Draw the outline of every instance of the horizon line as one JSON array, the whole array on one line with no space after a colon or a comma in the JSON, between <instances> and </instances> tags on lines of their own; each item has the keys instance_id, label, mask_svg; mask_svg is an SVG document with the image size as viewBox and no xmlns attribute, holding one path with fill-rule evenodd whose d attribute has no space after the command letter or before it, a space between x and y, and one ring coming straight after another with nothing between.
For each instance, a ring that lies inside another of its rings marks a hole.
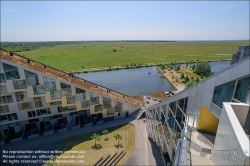
<instances>
[{"instance_id":1,"label":"horizon line","mask_svg":"<svg viewBox=\"0 0 250 166\"><path fill-rule=\"evenodd\" d=\"M46 41L45 40L43 41L1 41L1 43L8 42L14 42L12 43L19 42L122 42L120 41L125 42L177 42L182 41L180 42L185 41L191 41L195 42L195 41L199 42L206 41L246 41L250 42L250 39L232 39L228 40L219 39L215 40L54 40L48 41L50 40Z\"/></svg>"}]
</instances>

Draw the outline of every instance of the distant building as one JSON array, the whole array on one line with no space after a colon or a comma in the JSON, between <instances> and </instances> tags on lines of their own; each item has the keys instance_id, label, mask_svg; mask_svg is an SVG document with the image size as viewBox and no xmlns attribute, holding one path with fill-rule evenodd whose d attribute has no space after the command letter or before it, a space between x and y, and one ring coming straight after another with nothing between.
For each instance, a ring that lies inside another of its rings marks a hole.
<instances>
[{"instance_id":1,"label":"distant building","mask_svg":"<svg viewBox=\"0 0 250 166\"><path fill-rule=\"evenodd\" d=\"M250 46L239 46L239 48L236 52L236 53L233 54L231 62L231 65L240 61L241 60L250 56Z\"/></svg>"}]
</instances>

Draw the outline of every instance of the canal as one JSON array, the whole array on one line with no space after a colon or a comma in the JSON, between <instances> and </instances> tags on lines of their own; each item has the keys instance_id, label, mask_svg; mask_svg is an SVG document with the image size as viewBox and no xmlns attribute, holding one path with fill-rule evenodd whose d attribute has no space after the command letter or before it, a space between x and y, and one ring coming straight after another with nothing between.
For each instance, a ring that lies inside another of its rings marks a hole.
<instances>
[{"instance_id":1,"label":"canal","mask_svg":"<svg viewBox=\"0 0 250 166\"><path fill-rule=\"evenodd\" d=\"M115 70L109 71L96 72L76 74L75 75L79 77L90 81L100 85L119 92L130 96L134 96L139 95L162 91L170 91L175 90L165 78L159 77L157 70L155 66L152 67L148 67L132 69ZM212 72L216 73L217 72L229 66L231 62L210 62Z\"/></svg>"}]
</instances>

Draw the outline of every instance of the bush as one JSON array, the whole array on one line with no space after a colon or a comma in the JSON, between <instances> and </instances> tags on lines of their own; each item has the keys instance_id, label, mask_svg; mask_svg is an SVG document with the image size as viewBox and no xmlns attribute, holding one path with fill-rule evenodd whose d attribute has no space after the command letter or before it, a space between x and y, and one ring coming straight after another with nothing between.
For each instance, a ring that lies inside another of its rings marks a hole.
<instances>
[{"instance_id":1,"label":"bush","mask_svg":"<svg viewBox=\"0 0 250 166\"><path fill-rule=\"evenodd\" d=\"M201 62L203 63L197 63L196 67L195 68L194 73L195 73L201 76L207 77L211 75L212 73L211 74L211 69L210 65L206 62Z\"/></svg>"},{"instance_id":2,"label":"bush","mask_svg":"<svg viewBox=\"0 0 250 166\"><path fill-rule=\"evenodd\" d=\"M186 86L187 88L193 85L194 84L192 80L189 80L186 84Z\"/></svg>"}]
</instances>

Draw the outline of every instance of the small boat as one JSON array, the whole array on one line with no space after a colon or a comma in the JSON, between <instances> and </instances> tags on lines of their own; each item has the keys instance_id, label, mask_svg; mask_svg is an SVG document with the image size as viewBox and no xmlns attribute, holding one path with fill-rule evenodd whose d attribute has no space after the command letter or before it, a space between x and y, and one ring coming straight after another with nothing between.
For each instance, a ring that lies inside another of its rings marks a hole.
<instances>
[{"instance_id":1,"label":"small boat","mask_svg":"<svg viewBox=\"0 0 250 166\"><path fill-rule=\"evenodd\" d=\"M151 74L149 71L148 74Z\"/></svg>"}]
</instances>

